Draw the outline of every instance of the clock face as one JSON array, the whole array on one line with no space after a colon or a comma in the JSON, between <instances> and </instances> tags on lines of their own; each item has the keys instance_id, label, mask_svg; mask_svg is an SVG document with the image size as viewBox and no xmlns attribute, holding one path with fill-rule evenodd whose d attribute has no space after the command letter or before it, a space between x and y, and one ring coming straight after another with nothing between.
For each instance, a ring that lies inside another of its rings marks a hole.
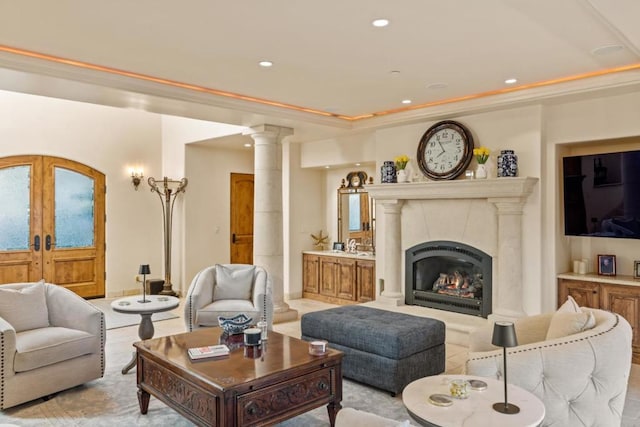
<instances>
[{"instance_id":1,"label":"clock face","mask_svg":"<svg viewBox=\"0 0 640 427\"><path fill-rule=\"evenodd\" d=\"M432 179L441 180L453 179L462 174L469 164L473 155L473 140L470 132L459 123L452 121L444 121L436 124L427 130L419 144L417 157L419 166L425 175Z\"/></svg>"}]
</instances>

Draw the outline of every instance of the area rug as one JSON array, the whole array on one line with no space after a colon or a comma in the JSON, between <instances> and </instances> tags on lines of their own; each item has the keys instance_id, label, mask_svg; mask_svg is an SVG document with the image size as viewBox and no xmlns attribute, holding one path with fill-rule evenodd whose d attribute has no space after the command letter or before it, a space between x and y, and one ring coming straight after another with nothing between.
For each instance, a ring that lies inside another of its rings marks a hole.
<instances>
[{"instance_id":1,"label":"area rug","mask_svg":"<svg viewBox=\"0 0 640 427\"><path fill-rule=\"evenodd\" d=\"M107 363L105 377L60 393L48 401L38 400L0 412L0 425L65 427L76 426L106 427L121 426L156 426L189 427L194 425L176 412L152 396L147 415L141 415L138 406L135 370L126 375L121 375L120 368L131 354L127 353ZM344 379L342 407L352 407L401 421L411 419L403 406L401 397L392 397L390 394ZM326 407L321 407L286 421L277 425L283 427L327 427L329 423Z\"/></svg>"},{"instance_id":2,"label":"area rug","mask_svg":"<svg viewBox=\"0 0 640 427\"><path fill-rule=\"evenodd\" d=\"M141 317L137 314L130 314L118 313L111 309L111 302L118 298L103 298L99 299L94 299L88 300L101 310L105 315L106 330L113 329L135 325L139 325ZM180 316L171 311L164 312L154 313L152 316L152 322L176 318Z\"/></svg>"}]
</instances>

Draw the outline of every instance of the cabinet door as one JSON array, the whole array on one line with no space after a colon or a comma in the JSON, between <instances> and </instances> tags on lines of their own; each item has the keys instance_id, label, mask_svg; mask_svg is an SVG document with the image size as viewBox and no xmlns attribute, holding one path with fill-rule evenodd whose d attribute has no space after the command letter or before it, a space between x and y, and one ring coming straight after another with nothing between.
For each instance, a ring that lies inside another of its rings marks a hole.
<instances>
[{"instance_id":1,"label":"cabinet door","mask_svg":"<svg viewBox=\"0 0 640 427\"><path fill-rule=\"evenodd\" d=\"M640 324L640 289L629 286L621 286L601 284L602 300L602 309L610 311L618 314L625 318L630 323L633 332L632 343L634 358L633 363L638 363L637 356L640 352L640 337L638 332Z\"/></svg>"},{"instance_id":2,"label":"cabinet door","mask_svg":"<svg viewBox=\"0 0 640 427\"><path fill-rule=\"evenodd\" d=\"M320 257L319 264L320 273L319 278L320 294L335 297L337 294L337 288L336 284L337 280L337 273L338 265L335 258L329 257Z\"/></svg>"},{"instance_id":3,"label":"cabinet door","mask_svg":"<svg viewBox=\"0 0 640 427\"><path fill-rule=\"evenodd\" d=\"M316 294L319 293L319 261L318 256L305 254L303 256L303 291Z\"/></svg>"},{"instance_id":4,"label":"cabinet door","mask_svg":"<svg viewBox=\"0 0 640 427\"><path fill-rule=\"evenodd\" d=\"M338 275L337 279L337 294L338 298L351 301L355 301L356 297L356 261L352 259L347 259L339 258L337 261L337 271Z\"/></svg>"},{"instance_id":5,"label":"cabinet door","mask_svg":"<svg viewBox=\"0 0 640 427\"><path fill-rule=\"evenodd\" d=\"M568 296L573 297L580 307L600 308L599 297L599 292L600 284L593 282L566 279L559 279L558 294L558 306L561 306L566 300Z\"/></svg>"},{"instance_id":6,"label":"cabinet door","mask_svg":"<svg viewBox=\"0 0 640 427\"><path fill-rule=\"evenodd\" d=\"M357 289L358 293L357 298L358 302L366 302L375 300L375 263L372 261L362 261L358 260L356 266L356 275Z\"/></svg>"}]
</instances>

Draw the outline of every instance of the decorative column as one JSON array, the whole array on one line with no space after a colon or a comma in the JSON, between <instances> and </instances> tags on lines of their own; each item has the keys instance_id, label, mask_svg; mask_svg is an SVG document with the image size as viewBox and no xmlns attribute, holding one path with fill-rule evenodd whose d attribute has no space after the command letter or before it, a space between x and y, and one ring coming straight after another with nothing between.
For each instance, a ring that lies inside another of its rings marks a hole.
<instances>
[{"instance_id":1,"label":"decorative column","mask_svg":"<svg viewBox=\"0 0 640 427\"><path fill-rule=\"evenodd\" d=\"M403 282L401 272L402 253L401 242L401 211L404 200L385 200L381 202L383 208L385 229L384 236L384 241L376 247L384 247L384 290L378 300L382 303L395 306L404 305L405 300L402 291Z\"/></svg>"},{"instance_id":2,"label":"decorative column","mask_svg":"<svg viewBox=\"0 0 640 427\"><path fill-rule=\"evenodd\" d=\"M250 135L254 141L254 227L253 256L254 264L262 266L267 270L272 282L272 294L274 306L274 323L283 322L297 319L298 312L292 309L284 302L284 287L283 272L284 268L283 247L284 240L283 231L282 174L282 149L281 142L283 138L292 134L292 129L269 125L259 125L244 134Z\"/></svg>"},{"instance_id":3,"label":"decorative column","mask_svg":"<svg viewBox=\"0 0 640 427\"><path fill-rule=\"evenodd\" d=\"M498 217L498 235L497 260L498 272L497 279L494 274L494 283L500 283L500 286L494 286L492 314L488 318L509 319L513 320L527 315L523 310L522 238L522 223L523 207L526 200L522 198L489 198L488 201L496 206Z\"/></svg>"}]
</instances>

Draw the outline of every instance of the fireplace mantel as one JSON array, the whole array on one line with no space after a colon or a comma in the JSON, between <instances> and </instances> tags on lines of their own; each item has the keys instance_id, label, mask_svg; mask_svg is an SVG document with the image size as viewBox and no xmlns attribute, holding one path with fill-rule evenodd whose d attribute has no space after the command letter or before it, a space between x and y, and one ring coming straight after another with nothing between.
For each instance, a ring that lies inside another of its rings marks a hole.
<instances>
[{"instance_id":1,"label":"fireplace mantel","mask_svg":"<svg viewBox=\"0 0 640 427\"><path fill-rule=\"evenodd\" d=\"M376 245L384 255L383 260L383 276L385 287L378 301L395 305L404 305L403 283L401 271L403 250L403 237L413 236L416 221L402 221L406 206L415 203L422 203L421 218L428 218L429 206L439 200L470 200L483 201L495 207L490 214L495 215L497 228L490 238L496 239L488 245L496 249L493 255L494 270L492 318L513 319L524 316L522 282L522 218L524 206L539 180L538 178L524 177L433 182L380 184L365 186L370 196L382 207L383 233L377 235ZM467 232L482 232L471 227ZM410 228L402 230L402 224Z\"/></svg>"},{"instance_id":2,"label":"fireplace mantel","mask_svg":"<svg viewBox=\"0 0 640 427\"><path fill-rule=\"evenodd\" d=\"M371 197L377 200L417 200L440 199L482 199L527 197L532 191L539 178L525 177L519 178L475 179L446 181L436 181L413 183L402 183L369 185L365 187Z\"/></svg>"}]
</instances>

